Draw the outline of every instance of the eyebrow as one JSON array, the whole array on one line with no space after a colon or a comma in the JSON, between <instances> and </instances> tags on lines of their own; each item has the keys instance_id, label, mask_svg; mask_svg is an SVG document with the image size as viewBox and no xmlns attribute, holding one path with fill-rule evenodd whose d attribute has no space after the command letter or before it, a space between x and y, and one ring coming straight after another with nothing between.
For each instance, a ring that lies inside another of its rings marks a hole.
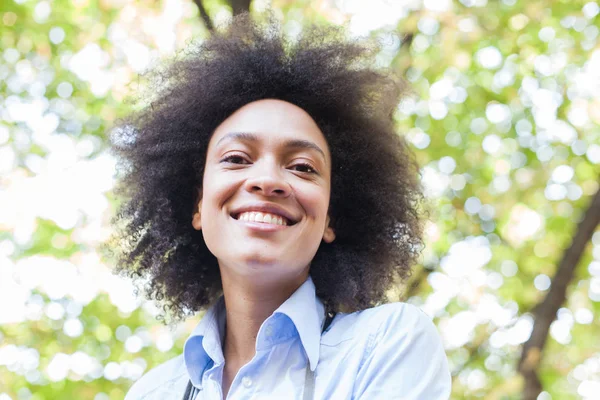
<instances>
[{"instance_id":1,"label":"eyebrow","mask_svg":"<svg viewBox=\"0 0 600 400\"><path fill-rule=\"evenodd\" d=\"M299 139L292 139L284 142L284 147L286 148L307 149L311 149L316 151L321 154L324 160L326 159L325 153L319 146L312 142L307 140ZM254 134L250 133L242 132L232 132L225 135L217 142L216 146L218 146L221 142L226 141L234 141L234 140L250 142L259 142L260 140L258 136Z\"/></svg>"}]
</instances>

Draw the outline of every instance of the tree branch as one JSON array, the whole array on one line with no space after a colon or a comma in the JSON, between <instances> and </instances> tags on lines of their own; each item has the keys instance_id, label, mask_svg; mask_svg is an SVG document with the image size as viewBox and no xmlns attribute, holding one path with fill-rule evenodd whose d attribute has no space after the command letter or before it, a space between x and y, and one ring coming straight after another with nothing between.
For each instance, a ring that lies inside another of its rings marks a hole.
<instances>
[{"instance_id":1,"label":"tree branch","mask_svg":"<svg viewBox=\"0 0 600 400\"><path fill-rule=\"evenodd\" d=\"M240 14L244 12L249 12L250 10L250 6L251 0L229 0L229 2L232 8L234 16Z\"/></svg>"},{"instance_id":2,"label":"tree branch","mask_svg":"<svg viewBox=\"0 0 600 400\"><path fill-rule=\"evenodd\" d=\"M403 36L401 40L400 47L403 47L410 48L414 38L414 33L410 32Z\"/></svg>"},{"instance_id":3,"label":"tree branch","mask_svg":"<svg viewBox=\"0 0 600 400\"><path fill-rule=\"evenodd\" d=\"M194 0L194 2L197 6L199 10L200 15L206 27L211 33L214 31L214 27L213 23L206 10L203 4L202 0Z\"/></svg>"},{"instance_id":4,"label":"tree branch","mask_svg":"<svg viewBox=\"0 0 600 400\"><path fill-rule=\"evenodd\" d=\"M229 3L232 8L233 14L234 16L242 13L250 11L250 5L252 0L229 0ZM205 8L202 0L193 0L197 6L199 10L200 15L207 29L212 33L214 30L214 25L212 21Z\"/></svg>"},{"instance_id":5,"label":"tree branch","mask_svg":"<svg viewBox=\"0 0 600 400\"><path fill-rule=\"evenodd\" d=\"M565 301L567 288L573 278L575 269L581 258L587 244L590 240L596 228L600 223L600 189L594 196L583 218L579 223L571 244L565 252L555 275L552 280L550 289L542 302L533 310L534 322L532 334L524 345L518 366L518 370L524 378L525 382L523 396L523 400L535 400L542 390L542 386L537 373L538 368L544 346L546 342L550 326L556 317L557 311Z\"/></svg>"}]
</instances>

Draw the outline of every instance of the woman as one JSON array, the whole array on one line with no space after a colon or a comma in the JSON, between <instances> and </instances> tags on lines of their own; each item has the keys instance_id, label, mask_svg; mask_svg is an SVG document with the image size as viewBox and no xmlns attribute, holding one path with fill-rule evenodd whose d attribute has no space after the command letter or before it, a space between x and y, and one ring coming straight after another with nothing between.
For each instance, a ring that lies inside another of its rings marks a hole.
<instances>
[{"instance_id":1,"label":"woman","mask_svg":"<svg viewBox=\"0 0 600 400\"><path fill-rule=\"evenodd\" d=\"M450 392L450 376L443 347L432 321L416 307L402 303L384 304L386 290L407 277L422 245L420 220L417 208L422 197L417 166L403 139L395 133L392 118L402 91L390 76L366 66L373 61L370 46L345 40L339 28L311 28L295 43L285 40L273 20L262 26L244 15L156 75L146 100L148 105L127 119L113 136L113 150L124 163L126 171L119 181L118 193L126 198L115 222L122 223L119 271L134 277L145 277L148 296L163 303L165 310L179 320L199 310L208 310L185 344L183 354L149 371L129 390L126 400L191 399L448 399Z\"/></svg>"}]
</instances>

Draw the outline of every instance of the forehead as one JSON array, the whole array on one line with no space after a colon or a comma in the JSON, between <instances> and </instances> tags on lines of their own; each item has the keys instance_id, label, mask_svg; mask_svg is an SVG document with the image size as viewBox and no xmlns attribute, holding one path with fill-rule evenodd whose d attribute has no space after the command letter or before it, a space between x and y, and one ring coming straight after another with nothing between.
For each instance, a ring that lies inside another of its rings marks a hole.
<instances>
[{"instance_id":1,"label":"forehead","mask_svg":"<svg viewBox=\"0 0 600 400\"><path fill-rule=\"evenodd\" d=\"M220 124L216 129L210 141L210 147L214 146L222 138L232 132L241 132L255 134L263 143L278 143L291 140L306 140L316 144L328 153L327 143L320 129L310 115L300 107L284 101L275 99L266 99L250 103L240 108Z\"/></svg>"}]
</instances>

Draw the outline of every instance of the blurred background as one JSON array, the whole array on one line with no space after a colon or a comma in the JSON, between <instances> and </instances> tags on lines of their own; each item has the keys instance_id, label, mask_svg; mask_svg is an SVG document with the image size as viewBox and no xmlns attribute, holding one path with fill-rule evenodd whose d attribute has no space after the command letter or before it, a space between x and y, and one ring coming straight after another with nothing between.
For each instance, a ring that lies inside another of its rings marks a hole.
<instances>
[{"instance_id":1,"label":"blurred background","mask_svg":"<svg viewBox=\"0 0 600 400\"><path fill-rule=\"evenodd\" d=\"M406 301L417 305L433 318L444 341L453 377L453 399L597 399L600 392L600 126L600 8L597 2L573 0L177 0L0 0L0 400L61 399L121 400L129 387L146 371L181 352L184 341L201 316L169 327L157 320L157 306L135 296L132 283L111 273L112 264L103 258L98 247L110 236L110 219L117 203L112 194L116 162L107 152L107 135L115 120L132 109L127 97L135 93L137 78L157 62L172 57L192 39L203 39L232 15L246 10L257 15L272 7L290 36L298 35L308 23L345 24L352 36L374 36L383 44L375 62L404 76L413 88L396 112L398 131L407 137L422 166L422 178L434 211L426 225L426 248L409 284L398 290Z\"/></svg>"}]
</instances>

